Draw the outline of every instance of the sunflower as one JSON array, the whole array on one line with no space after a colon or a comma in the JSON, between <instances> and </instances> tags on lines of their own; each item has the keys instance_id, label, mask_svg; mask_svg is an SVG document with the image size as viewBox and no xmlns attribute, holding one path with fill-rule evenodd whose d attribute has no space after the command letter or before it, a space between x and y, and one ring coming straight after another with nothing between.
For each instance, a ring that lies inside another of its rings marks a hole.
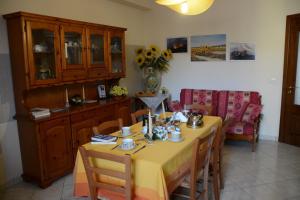
<instances>
[{"instance_id":1,"label":"sunflower","mask_svg":"<svg viewBox=\"0 0 300 200\"><path fill-rule=\"evenodd\" d=\"M145 59L143 55L141 54L139 54L136 58L135 60L138 65L140 66L144 63Z\"/></svg>"},{"instance_id":2,"label":"sunflower","mask_svg":"<svg viewBox=\"0 0 300 200\"><path fill-rule=\"evenodd\" d=\"M154 55L152 51L151 52L151 48L150 50L146 50L145 55L145 56L147 59L151 59L153 56Z\"/></svg>"},{"instance_id":3,"label":"sunflower","mask_svg":"<svg viewBox=\"0 0 300 200\"><path fill-rule=\"evenodd\" d=\"M144 48L137 48L139 49L135 49L137 50L135 51L137 55L139 55L143 53L144 52Z\"/></svg>"},{"instance_id":4,"label":"sunflower","mask_svg":"<svg viewBox=\"0 0 300 200\"><path fill-rule=\"evenodd\" d=\"M159 53L159 48L157 46L153 45L152 46L151 44L150 49L154 55L160 54Z\"/></svg>"},{"instance_id":5,"label":"sunflower","mask_svg":"<svg viewBox=\"0 0 300 200\"><path fill-rule=\"evenodd\" d=\"M164 50L163 52L162 50L162 56L165 60L169 61L171 57L171 56L168 50Z\"/></svg>"}]
</instances>

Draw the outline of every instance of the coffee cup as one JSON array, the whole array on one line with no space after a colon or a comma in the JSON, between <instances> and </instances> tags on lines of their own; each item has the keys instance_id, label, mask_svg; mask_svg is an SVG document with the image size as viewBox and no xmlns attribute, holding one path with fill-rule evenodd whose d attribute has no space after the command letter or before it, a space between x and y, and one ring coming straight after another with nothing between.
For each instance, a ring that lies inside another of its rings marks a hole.
<instances>
[{"instance_id":1,"label":"coffee cup","mask_svg":"<svg viewBox=\"0 0 300 200\"><path fill-rule=\"evenodd\" d=\"M123 127L122 128L122 136L126 136L130 135L130 127L125 127L127 126Z\"/></svg>"},{"instance_id":2,"label":"coffee cup","mask_svg":"<svg viewBox=\"0 0 300 200\"><path fill-rule=\"evenodd\" d=\"M181 132L179 131L175 131L177 130L171 132L171 139L175 141L181 140Z\"/></svg>"},{"instance_id":3,"label":"coffee cup","mask_svg":"<svg viewBox=\"0 0 300 200\"><path fill-rule=\"evenodd\" d=\"M134 146L134 140L130 138L125 138L127 139L123 139L122 142L121 148L124 149L132 149Z\"/></svg>"}]
</instances>

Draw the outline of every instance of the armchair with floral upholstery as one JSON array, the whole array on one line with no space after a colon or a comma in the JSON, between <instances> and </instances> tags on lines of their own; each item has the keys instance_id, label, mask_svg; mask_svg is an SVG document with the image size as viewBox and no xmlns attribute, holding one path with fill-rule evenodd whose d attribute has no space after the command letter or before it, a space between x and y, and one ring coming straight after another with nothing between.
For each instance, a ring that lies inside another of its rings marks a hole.
<instances>
[{"instance_id":1,"label":"armchair with floral upholstery","mask_svg":"<svg viewBox=\"0 0 300 200\"><path fill-rule=\"evenodd\" d=\"M258 132L262 108L261 101L261 97L259 93L254 91L233 91L223 90L223 91L199 89L182 89L180 95L180 101L175 101L169 102L169 107L171 111L180 111L184 109L190 109L192 112L196 105L200 105L199 113L217 116L220 116L223 120L227 119L231 119L231 122L226 132L226 139L237 140L245 140L249 141L252 145L252 151L255 151L255 147L258 136Z\"/></svg>"}]
</instances>

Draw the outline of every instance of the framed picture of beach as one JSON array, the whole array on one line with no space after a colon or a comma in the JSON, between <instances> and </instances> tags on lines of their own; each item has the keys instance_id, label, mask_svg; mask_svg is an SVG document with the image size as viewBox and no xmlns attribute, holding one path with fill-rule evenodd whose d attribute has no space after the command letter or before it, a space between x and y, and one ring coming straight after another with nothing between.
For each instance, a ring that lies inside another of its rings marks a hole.
<instances>
[{"instance_id":1,"label":"framed picture of beach","mask_svg":"<svg viewBox=\"0 0 300 200\"><path fill-rule=\"evenodd\" d=\"M255 60L255 45L251 43L230 43L230 60Z\"/></svg>"},{"instance_id":2,"label":"framed picture of beach","mask_svg":"<svg viewBox=\"0 0 300 200\"><path fill-rule=\"evenodd\" d=\"M214 35L207 35L195 36L191 36L191 44L190 42L191 48L191 61L225 61L226 59L226 34L216 34Z\"/></svg>"},{"instance_id":3,"label":"framed picture of beach","mask_svg":"<svg viewBox=\"0 0 300 200\"><path fill-rule=\"evenodd\" d=\"M187 51L187 37L181 37L179 38L167 38L167 49L169 49L173 52L171 53L186 53Z\"/></svg>"}]
</instances>

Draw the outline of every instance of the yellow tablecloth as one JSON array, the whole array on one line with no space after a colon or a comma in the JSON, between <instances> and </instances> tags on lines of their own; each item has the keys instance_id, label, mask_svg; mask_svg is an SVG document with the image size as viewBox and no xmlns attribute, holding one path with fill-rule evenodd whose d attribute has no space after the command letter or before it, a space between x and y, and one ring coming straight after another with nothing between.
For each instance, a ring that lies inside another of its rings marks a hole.
<instances>
[{"instance_id":1,"label":"yellow tablecloth","mask_svg":"<svg viewBox=\"0 0 300 200\"><path fill-rule=\"evenodd\" d=\"M222 121L220 117L204 116L204 126L198 129L187 128L185 123L181 125L181 130L183 141L177 143L170 141L155 141L151 146L143 141L138 141L136 149L141 147L146 143L146 147L134 154L131 154L136 150L126 151L119 148L112 149L115 145L90 144L90 143L84 145L85 148L103 152L108 152L120 155L128 153L130 154L133 162L134 199L144 200L148 199L153 200L169 199L167 188L168 184L173 180L180 171L188 162L191 158L193 141L199 136L204 137L210 133L212 128L214 127L221 131ZM74 196L88 196L89 194L88 183L80 153L78 151L74 171ZM141 122L130 127L133 133L132 138L136 139L144 137L140 133L141 128ZM99 190L100 195L106 196L111 199L123 199L119 196L115 196L111 193ZM107 165L113 168L121 168L121 166L117 166L111 163L102 162L100 165ZM119 139L117 143L121 143L122 139ZM119 131L113 134L120 134Z\"/></svg>"}]
</instances>

